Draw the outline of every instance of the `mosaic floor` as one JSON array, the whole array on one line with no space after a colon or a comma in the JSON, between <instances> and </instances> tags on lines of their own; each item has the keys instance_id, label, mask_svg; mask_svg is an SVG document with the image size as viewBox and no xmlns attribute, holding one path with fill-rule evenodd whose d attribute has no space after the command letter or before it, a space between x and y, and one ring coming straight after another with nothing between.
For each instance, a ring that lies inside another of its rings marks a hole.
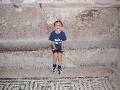
<instances>
[{"instance_id":1,"label":"mosaic floor","mask_svg":"<svg viewBox=\"0 0 120 90\"><path fill-rule=\"evenodd\" d=\"M65 77L53 78L0 78L0 90L115 90L110 80L109 81L109 77L105 76L106 77L71 77L73 78L69 77Z\"/></svg>"}]
</instances>

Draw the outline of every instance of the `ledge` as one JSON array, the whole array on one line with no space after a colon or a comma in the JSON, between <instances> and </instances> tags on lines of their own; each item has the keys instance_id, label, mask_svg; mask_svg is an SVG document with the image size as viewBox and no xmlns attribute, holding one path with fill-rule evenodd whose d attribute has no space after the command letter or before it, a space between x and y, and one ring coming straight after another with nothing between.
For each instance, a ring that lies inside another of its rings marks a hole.
<instances>
[{"instance_id":1,"label":"ledge","mask_svg":"<svg viewBox=\"0 0 120 90\"><path fill-rule=\"evenodd\" d=\"M49 47L49 41L45 40L44 41L40 40L0 40L0 51L13 50L33 50L44 49L48 49ZM100 48L120 48L120 41L118 40L109 40L107 41L66 41L65 46L66 49L77 49L84 48L82 49L86 48L84 49Z\"/></svg>"}]
</instances>

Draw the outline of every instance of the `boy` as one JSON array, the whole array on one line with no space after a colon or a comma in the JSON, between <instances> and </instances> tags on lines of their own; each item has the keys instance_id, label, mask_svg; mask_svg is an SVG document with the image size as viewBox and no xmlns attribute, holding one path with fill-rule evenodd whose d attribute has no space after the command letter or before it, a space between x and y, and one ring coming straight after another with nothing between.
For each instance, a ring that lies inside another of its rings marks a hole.
<instances>
[{"instance_id":1,"label":"boy","mask_svg":"<svg viewBox=\"0 0 120 90\"><path fill-rule=\"evenodd\" d=\"M64 42L66 39L66 37L65 32L62 31L63 23L59 20L58 20L54 22L54 28L55 30L51 32L50 36L49 37L50 43L52 48L53 56L53 71L54 73L57 66L58 75L59 74L60 74L62 70L61 66L62 62L62 58L64 50L63 51L64 47Z\"/></svg>"}]
</instances>

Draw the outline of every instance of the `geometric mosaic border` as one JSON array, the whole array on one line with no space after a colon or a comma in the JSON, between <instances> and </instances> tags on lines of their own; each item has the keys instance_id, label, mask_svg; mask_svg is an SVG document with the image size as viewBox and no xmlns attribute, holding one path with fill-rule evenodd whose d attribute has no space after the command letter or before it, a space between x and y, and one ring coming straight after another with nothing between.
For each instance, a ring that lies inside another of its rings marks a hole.
<instances>
[{"instance_id":1,"label":"geometric mosaic border","mask_svg":"<svg viewBox=\"0 0 120 90\"><path fill-rule=\"evenodd\" d=\"M115 90L109 79L110 78L106 76L104 77L74 77L70 78L72 77L68 77L52 78L48 78L50 77L46 78L0 78L0 90Z\"/></svg>"}]
</instances>

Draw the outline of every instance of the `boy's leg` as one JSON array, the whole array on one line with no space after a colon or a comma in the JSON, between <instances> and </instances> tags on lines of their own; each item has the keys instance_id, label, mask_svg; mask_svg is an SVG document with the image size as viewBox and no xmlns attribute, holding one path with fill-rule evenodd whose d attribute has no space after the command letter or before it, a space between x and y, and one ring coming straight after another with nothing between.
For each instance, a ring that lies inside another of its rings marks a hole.
<instances>
[{"instance_id":1,"label":"boy's leg","mask_svg":"<svg viewBox=\"0 0 120 90\"><path fill-rule=\"evenodd\" d=\"M58 65L61 65L62 63L62 61L63 53L59 52L58 55Z\"/></svg>"},{"instance_id":2,"label":"boy's leg","mask_svg":"<svg viewBox=\"0 0 120 90\"><path fill-rule=\"evenodd\" d=\"M53 55L53 64L57 64L58 58L58 53L54 52Z\"/></svg>"},{"instance_id":3,"label":"boy's leg","mask_svg":"<svg viewBox=\"0 0 120 90\"><path fill-rule=\"evenodd\" d=\"M54 73L57 65L58 58L58 55L55 51L53 54L53 71Z\"/></svg>"},{"instance_id":4,"label":"boy's leg","mask_svg":"<svg viewBox=\"0 0 120 90\"><path fill-rule=\"evenodd\" d=\"M59 53L58 54L58 73L60 74L62 69L61 66L62 62L62 58L63 54L61 52Z\"/></svg>"}]
</instances>

